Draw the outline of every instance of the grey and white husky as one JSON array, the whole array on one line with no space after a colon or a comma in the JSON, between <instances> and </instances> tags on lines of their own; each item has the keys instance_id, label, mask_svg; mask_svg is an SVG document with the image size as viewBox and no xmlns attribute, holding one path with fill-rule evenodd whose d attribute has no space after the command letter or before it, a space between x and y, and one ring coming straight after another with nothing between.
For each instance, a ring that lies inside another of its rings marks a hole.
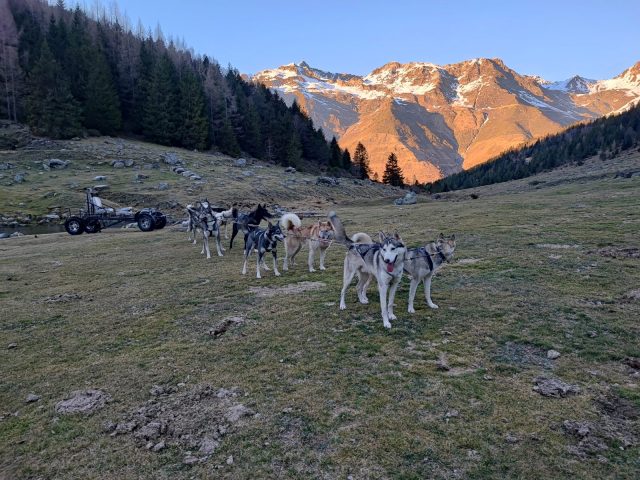
<instances>
[{"instance_id":1,"label":"grey and white husky","mask_svg":"<svg viewBox=\"0 0 640 480\"><path fill-rule=\"evenodd\" d=\"M366 289L372 278L376 279L378 286L382 319L385 328L391 328L390 320L398 319L393 312L393 307L396 291L402 278L406 249L400 237L397 233L392 236L380 232L379 243L357 244L347 237L344 227L335 212L330 212L329 219L335 232L336 240L344 243L349 248L344 261L343 282L340 300L340 310L346 309L345 296L346 291L354 276L358 275L357 292L359 301L364 304L368 303Z\"/></svg>"},{"instance_id":2,"label":"grey and white husky","mask_svg":"<svg viewBox=\"0 0 640 480\"><path fill-rule=\"evenodd\" d=\"M196 244L196 237L198 230L202 231L203 237L203 246L201 254L206 253L208 259L212 258L209 247L209 237L213 237L216 242L217 252L218 256L223 256L223 251L220 240L220 232L219 225L214 212L212 211L209 202L205 200L199 203L199 208L195 208L190 205L186 206L189 217L189 228L193 231L194 235L193 243Z\"/></svg>"},{"instance_id":3,"label":"grey and white husky","mask_svg":"<svg viewBox=\"0 0 640 480\"><path fill-rule=\"evenodd\" d=\"M427 303L430 308L436 309L439 307L431 300L431 281L434 274L446 263L450 262L453 257L456 244L455 235L446 238L441 234L435 242L431 242L422 247L408 249L405 257L404 266L404 270L411 278L408 308L408 313L415 313L413 302L415 297L416 291L420 283L424 282L425 298Z\"/></svg>"},{"instance_id":4,"label":"grey and white husky","mask_svg":"<svg viewBox=\"0 0 640 480\"><path fill-rule=\"evenodd\" d=\"M260 270L261 266L267 270L269 270L264 261L265 252L271 252L273 260L274 275L280 276L277 266L277 241L283 241L285 237L279 224L272 225L269 221L266 229L255 228L248 233L244 251L244 262L242 272L244 276L247 271L247 260L254 248L257 252L257 272L256 277L261 278Z\"/></svg>"}]
</instances>

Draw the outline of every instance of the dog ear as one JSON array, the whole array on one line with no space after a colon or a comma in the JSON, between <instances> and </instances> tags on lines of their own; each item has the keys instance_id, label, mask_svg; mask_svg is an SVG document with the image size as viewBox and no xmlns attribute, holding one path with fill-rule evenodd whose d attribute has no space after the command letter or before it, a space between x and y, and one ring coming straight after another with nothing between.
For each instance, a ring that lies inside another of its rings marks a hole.
<instances>
[{"instance_id":1,"label":"dog ear","mask_svg":"<svg viewBox=\"0 0 640 480\"><path fill-rule=\"evenodd\" d=\"M396 230L394 233L394 238L398 241L402 243L403 243L403 242L400 236Z\"/></svg>"},{"instance_id":2,"label":"dog ear","mask_svg":"<svg viewBox=\"0 0 640 480\"><path fill-rule=\"evenodd\" d=\"M386 237L386 236L383 231L379 231L379 237L380 243L383 243L385 241Z\"/></svg>"},{"instance_id":3,"label":"dog ear","mask_svg":"<svg viewBox=\"0 0 640 480\"><path fill-rule=\"evenodd\" d=\"M443 233L440 233L438 237L438 240L443 240L445 238Z\"/></svg>"},{"instance_id":4,"label":"dog ear","mask_svg":"<svg viewBox=\"0 0 640 480\"><path fill-rule=\"evenodd\" d=\"M450 238L452 241L455 241L456 238L455 235L456 234L452 234Z\"/></svg>"}]
</instances>

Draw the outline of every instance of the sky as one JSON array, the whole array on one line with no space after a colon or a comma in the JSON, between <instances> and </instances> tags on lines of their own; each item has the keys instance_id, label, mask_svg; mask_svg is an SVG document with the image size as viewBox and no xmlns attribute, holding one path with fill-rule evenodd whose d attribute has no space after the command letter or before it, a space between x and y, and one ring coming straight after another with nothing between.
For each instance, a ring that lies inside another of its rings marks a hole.
<instances>
[{"instance_id":1,"label":"sky","mask_svg":"<svg viewBox=\"0 0 640 480\"><path fill-rule=\"evenodd\" d=\"M522 1L515 0L395 1L363 0L263 1L257 0L118 0L119 9L126 13L135 26L139 18L145 26L154 29L159 23L165 36L181 37L197 53L210 55L224 66L230 64L242 73L252 74L262 70L304 60L312 66L327 71L363 75L388 62L430 62L443 65L480 57L499 58L518 73L539 75L549 80L563 80L577 74L594 79L611 78L640 60L640 0Z\"/></svg>"}]
</instances>

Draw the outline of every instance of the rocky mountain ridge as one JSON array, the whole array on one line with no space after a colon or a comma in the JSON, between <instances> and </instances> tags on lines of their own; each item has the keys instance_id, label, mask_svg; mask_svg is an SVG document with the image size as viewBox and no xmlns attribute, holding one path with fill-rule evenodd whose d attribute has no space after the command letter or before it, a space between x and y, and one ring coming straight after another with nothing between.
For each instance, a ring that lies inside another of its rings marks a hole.
<instances>
[{"instance_id":1,"label":"rocky mountain ridge","mask_svg":"<svg viewBox=\"0 0 640 480\"><path fill-rule=\"evenodd\" d=\"M499 59L479 58L443 66L421 62L404 63L390 62L374 70L366 76L327 72L303 62L260 72L252 78L276 91L290 104L296 100L328 137L335 135L343 148L353 151L358 142L362 142L369 151L372 169L381 176L388 153L395 152L408 181L430 181L482 163L510 148L559 131L575 123L623 111L640 101L640 61L612 79L598 81L576 76L564 81L552 82L536 76L519 74Z\"/></svg>"}]
</instances>

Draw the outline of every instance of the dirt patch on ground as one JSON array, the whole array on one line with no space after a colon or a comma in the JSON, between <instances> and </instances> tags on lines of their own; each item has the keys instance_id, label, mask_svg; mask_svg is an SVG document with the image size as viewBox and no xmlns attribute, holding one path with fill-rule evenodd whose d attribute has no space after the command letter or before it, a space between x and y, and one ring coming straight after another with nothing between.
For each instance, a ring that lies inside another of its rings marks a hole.
<instances>
[{"instance_id":1,"label":"dirt patch on ground","mask_svg":"<svg viewBox=\"0 0 640 480\"><path fill-rule=\"evenodd\" d=\"M514 364L520 367L528 367L535 366L542 367L546 369L554 369L554 363L546 355L546 351L536 346L528 344L513 342L506 342L503 346L499 347L497 353L494 357L494 360L501 363L507 363Z\"/></svg>"},{"instance_id":2,"label":"dirt patch on ground","mask_svg":"<svg viewBox=\"0 0 640 480\"><path fill-rule=\"evenodd\" d=\"M640 300L640 289L636 289L638 290L633 290L624 295L627 300Z\"/></svg>"},{"instance_id":3,"label":"dirt patch on ground","mask_svg":"<svg viewBox=\"0 0 640 480\"><path fill-rule=\"evenodd\" d=\"M579 394L582 390L576 385L572 385L558 379L539 377L534 380L535 385L533 390L543 396L550 397L565 397L571 395Z\"/></svg>"},{"instance_id":4,"label":"dirt patch on ground","mask_svg":"<svg viewBox=\"0 0 640 480\"><path fill-rule=\"evenodd\" d=\"M555 244L545 243L543 244L536 244L537 249L538 248L553 249L576 249L580 248L580 245L574 244Z\"/></svg>"},{"instance_id":5,"label":"dirt patch on ground","mask_svg":"<svg viewBox=\"0 0 640 480\"><path fill-rule=\"evenodd\" d=\"M42 303L64 303L82 299L81 295L74 293L63 293L65 294L60 294L45 298Z\"/></svg>"},{"instance_id":6,"label":"dirt patch on ground","mask_svg":"<svg viewBox=\"0 0 640 480\"><path fill-rule=\"evenodd\" d=\"M89 389L87 390L80 390L72 392L67 398L57 403L55 407L55 412L62 414L91 413L104 407L111 399L110 395L100 390Z\"/></svg>"},{"instance_id":7,"label":"dirt patch on ground","mask_svg":"<svg viewBox=\"0 0 640 480\"><path fill-rule=\"evenodd\" d=\"M298 294L307 291L317 290L325 287L327 285L323 282L314 282L304 281L294 284L290 284L280 287L251 287L248 289L258 297L264 298L279 295Z\"/></svg>"},{"instance_id":8,"label":"dirt patch on ground","mask_svg":"<svg viewBox=\"0 0 640 480\"><path fill-rule=\"evenodd\" d=\"M232 316L226 318L217 324L218 325L213 326L208 330L208 334L216 338L221 336L226 333L229 328L235 325L240 325L245 322L245 318L238 316Z\"/></svg>"},{"instance_id":9,"label":"dirt patch on ground","mask_svg":"<svg viewBox=\"0 0 640 480\"><path fill-rule=\"evenodd\" d=\"M605 247L593 252L588 253L596 253L601 256L611 258L627 258L640 259L640 248L634 247Z\"/></svg>"},{"instance_id":10,"label":"dirt patch on ground","mask_svg":"<svg viewBox=\"0 0 640 480\"><path fill-rule=\"evenodd\" d=\"M169 446L178 448L183 456L183 464L193 464L206 461L220 445L225 435L242 427L254 417L255 412L237 400L244 394L237 389L214 388L206 383L189 388L180 383L178 386L154 386L150 391L151 399L133 410L117 423L111 422L105 425L105 431L114 436L128 434L135 438L139 446L158 452Z\"/></svg>"},{"instance_id":11,"label":"dirt patch on ground","mask_svg":"<svg viewBox=\"0 0 640 480\"><path fill-rule=\"evenodd\" d=\"M563 422L562 427L565 434L573 438L575 442L567 447L568 452L582 459L596 456L600 462L608 462L602 453L615 448L628 448L637 446L639 433L636 421L640 414L640 409L629 401L614 395L610 395L599 398L595 402L596 408L600 414L596 421L579 421L567 420Z\"/></svg>"}]
</instances>

